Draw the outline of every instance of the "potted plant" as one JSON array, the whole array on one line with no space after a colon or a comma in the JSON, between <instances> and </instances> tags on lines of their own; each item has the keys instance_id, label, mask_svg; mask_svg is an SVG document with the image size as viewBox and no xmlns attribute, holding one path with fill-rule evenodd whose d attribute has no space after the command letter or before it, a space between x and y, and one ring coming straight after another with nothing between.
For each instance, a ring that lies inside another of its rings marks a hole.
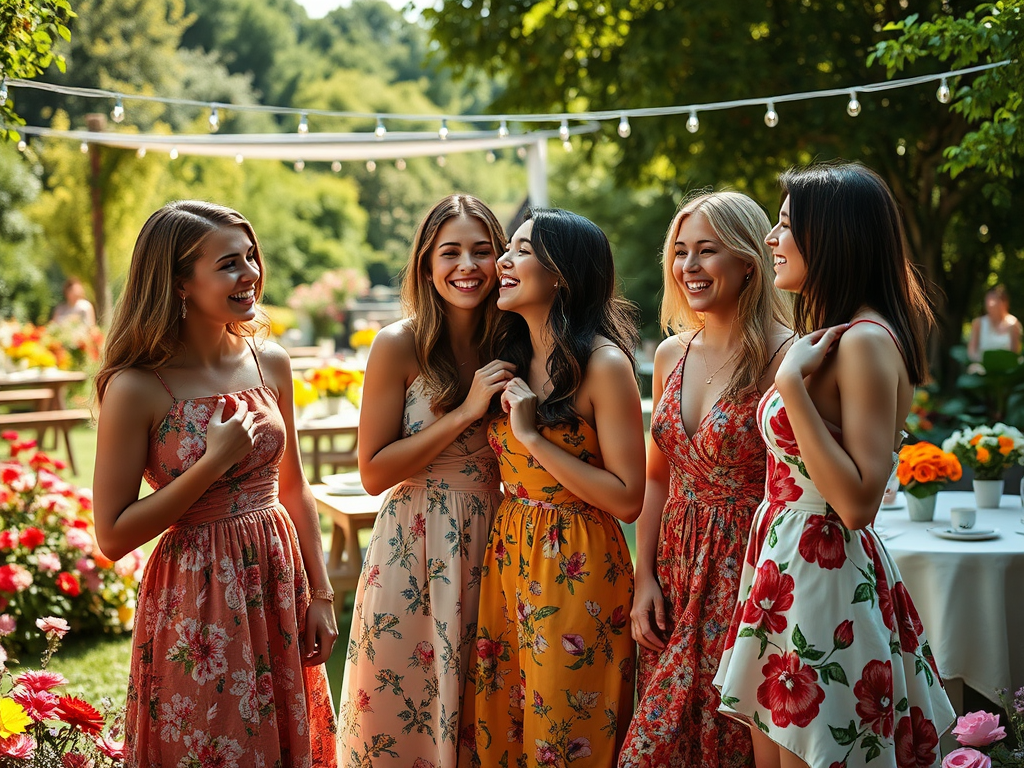
<instances>
[{"instance_id":1,"label":"potted plant","mask_svg":"<svg viewBox=\"0 0 1024 768\"><path fill-rule=\"evenodd\" d=\"M958 481L962 476L962 468L958 459L954 454L943 450L931 443L924 441L911 445L904 446L899 453L899 462L897 468L897 477L907 495L908 512L913 521L929 521L933 519L936 499L936 495L946 483Z\"/></svg>"},{"instance_id":2,"label":"potted plant","mask_svg":"<svg viewBox=\"0 0 1024 768\"><path fill-rule=\"evenodd\" d=\"M942 763L942 768L988 768L994 765L1003 768L1024 768L1024 687L1017 690L1011 701L1008 690L1001 690L999 694L1018 743L1014 751L1002 743L1006 736L1005 727L999 725L999 716L985 711L970 712L959 718L952 732L962 747L947 754Z\"/></svg>"},{"instance_id":3,"label":"potted plant","mask_svg":"<svg viewBox=\"0 0 1024 768\"><path fill-rule=\"evenodd\" d=\"M973 481L976 503L979 508L998 508L1003 491L1003 475L1010 466L1020 463L1024 455L1024 435L1017 429L1002 423L997 423L991 426L982 426L955 431L943 444L943 449L954 453L961 462L973 470L975 477Z\"/></svg>"}]
</instances>

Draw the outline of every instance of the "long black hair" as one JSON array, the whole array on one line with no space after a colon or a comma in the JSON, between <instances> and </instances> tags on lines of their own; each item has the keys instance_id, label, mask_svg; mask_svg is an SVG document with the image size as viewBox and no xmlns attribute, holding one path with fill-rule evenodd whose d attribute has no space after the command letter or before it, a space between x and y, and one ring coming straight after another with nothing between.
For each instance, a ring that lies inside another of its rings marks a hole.
<instances>
[{"instance_id":1,"label":"long black hair","mask_svg":"<svg viewBox=\"0 0 1024 768\"><path fill-rule=\"evenodd\" d=\"M871 307L891 324L905 358L911 383L915 385L927 380L926 339L934 320L922 283L910 259L899 209L887 185L877 173L858 163L825 163L787 170L779 177L784 194L790 197L790 223L795 243L806 264L806 278L793 306L796 329L801 333L848 322L861 307Z\"/></svg>"},{"instance_id":2,"label":"long black hair","mask_svg":"<svg viewBox=\"0 0 1024 768\"><path fill-rule=\"evenodd\" d=\"M634 305L618 295L611 247L603 231L585 217L560 209L532 209L526 218L533 221L531 240L537 260L557 279L558 287L547 321L554 343L547 365L553 391L537 410L538 423L547 426L564 425L577 426L580 419L575 407L575 397L583 381L596 335L605 336L627 355L635 369L635 350L639 342L638 314ZM525 320L515 312L504 312L499 322L496 345L499 357L514 364L520 377L526 374L534 352Z\"/></svg>"}]
</instances>

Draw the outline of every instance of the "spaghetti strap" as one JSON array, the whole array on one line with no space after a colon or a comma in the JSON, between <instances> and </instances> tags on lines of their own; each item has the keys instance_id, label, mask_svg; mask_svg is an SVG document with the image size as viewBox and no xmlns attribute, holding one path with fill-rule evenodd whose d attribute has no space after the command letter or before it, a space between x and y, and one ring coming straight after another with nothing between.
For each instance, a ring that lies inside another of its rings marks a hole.
<instances>
[{"instance_id":1,"label":"spaghetti strap","mask_svg":"<svg viewBox=\"0 0 1024 768\"><path fill-rule=\"evenodd\" d=\"M154 370L153 372L160 382L164 388L172 398L177 403L177 398L166 383L164 379L160 375L158 371Z\"/></svg>"},{"instance_id":2,"label":"spaghetti strap","mask_svg":"<svg viewBox=\"0 0 1024 768\"><path fill-rule=\"evenodd\" d=\"M253 355L254 359L256 363L261 382L261 386L266 386L263 374L261 365L259 360L258 355L254 346L249 339L245 339L246 343Z\"/></svg>"},{"instance_id":3,"label":"spaghetti strap","mask_svg":"<svg viewBox=\"0 0 1024 768\"><path fill-rule=\"evenodd\" d=\"M905 361L905 356L903 352L902 346L897 338L891 330L884 324L874 320L866 318L861 318L863 319L856 320L850 323L847 329L859 323L871 323L883 328L890 336L896 345L898 350Z\"/></svg>"},{"instance_id":4,"label":"spaghetti strap","mask_svg":"<svg viewBox=\"0 0 1024 768\"><path fill-rule=\"evenodd\" d=\"M774 359L785 344L795 337L797 334L794 332L791 336L787 337L779 346L775 351L769 360L765 367L766 371L769 366L770 366Z\"/></svg>"}]
</instances>

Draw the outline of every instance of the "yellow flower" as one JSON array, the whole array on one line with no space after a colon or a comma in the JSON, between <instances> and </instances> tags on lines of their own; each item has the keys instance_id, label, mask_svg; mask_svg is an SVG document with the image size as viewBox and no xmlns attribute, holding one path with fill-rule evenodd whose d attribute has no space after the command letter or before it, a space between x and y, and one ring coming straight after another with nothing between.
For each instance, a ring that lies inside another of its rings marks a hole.
<instances>
[{"instance_id":1,"label":"yellow flower","mask_svg":"<svg viewBox=\"0 0 1024 768\"><path fill-rule=\"evenodd\" d=\"M0 698L0 739L5 739L15 734L23 733L32 721L20 703L8 698Z\"/></svg>"},{"instance_id":2,"label":"yellow flower","mask_svg":"<svg viewBox=\"0 0 1024 768\"><path fill-rule=\"evenodd\" d=\"M294 400L296 405L301 408L306 406L320 398L316 387L311 383L301 378L293 377Z\"/></svg>"},{"instance_id":3,"label":"yellow flower","mask_svg":"<svg viewBox=\"0 0 1024 768\"><path fill-rule=\"evenodd\" d=\"M350 337L350 345L354 348L365 347L369 347L372 343L376 335L377 331L372 328L364 328L353 333Z\"/></svg>"},{"instance_id":4,"label":"yellow flower","mask_svg":"<svg viewBox=\"0 0 1024 768\"><path fill-rule=\"evenodd\" d=\"M125 604L118 607L117 611L119 620L124 627L129 629L132 625L135 614L135 608Z\"/></svg>"}]
</instances>

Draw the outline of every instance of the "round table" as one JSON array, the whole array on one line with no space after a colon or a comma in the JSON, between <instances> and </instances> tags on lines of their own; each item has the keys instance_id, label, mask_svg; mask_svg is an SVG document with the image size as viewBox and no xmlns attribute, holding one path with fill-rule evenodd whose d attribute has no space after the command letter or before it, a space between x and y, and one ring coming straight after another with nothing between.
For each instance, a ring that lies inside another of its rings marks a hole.
<instances>
[{"instance_id":1,"label":"round table","mask_svg":"<svg viewBox=\"0 0 1024 768\"><path fill-rule=\"evenodd\" d=\"M975 530L997 529L1000 537L983 541L947 540L934 535L929 528L949 528L951 507L976 507L972 492L952 491L939 493L933 522L911 522L901 493L899 509L882 509L876 517L875 527L899 569L918 610L943 679L958 678L997 704L997 689L1024 686L1024 540L1020 497L1003 495L999 509L978 509Z\"/></svg>"}]
</instances>

